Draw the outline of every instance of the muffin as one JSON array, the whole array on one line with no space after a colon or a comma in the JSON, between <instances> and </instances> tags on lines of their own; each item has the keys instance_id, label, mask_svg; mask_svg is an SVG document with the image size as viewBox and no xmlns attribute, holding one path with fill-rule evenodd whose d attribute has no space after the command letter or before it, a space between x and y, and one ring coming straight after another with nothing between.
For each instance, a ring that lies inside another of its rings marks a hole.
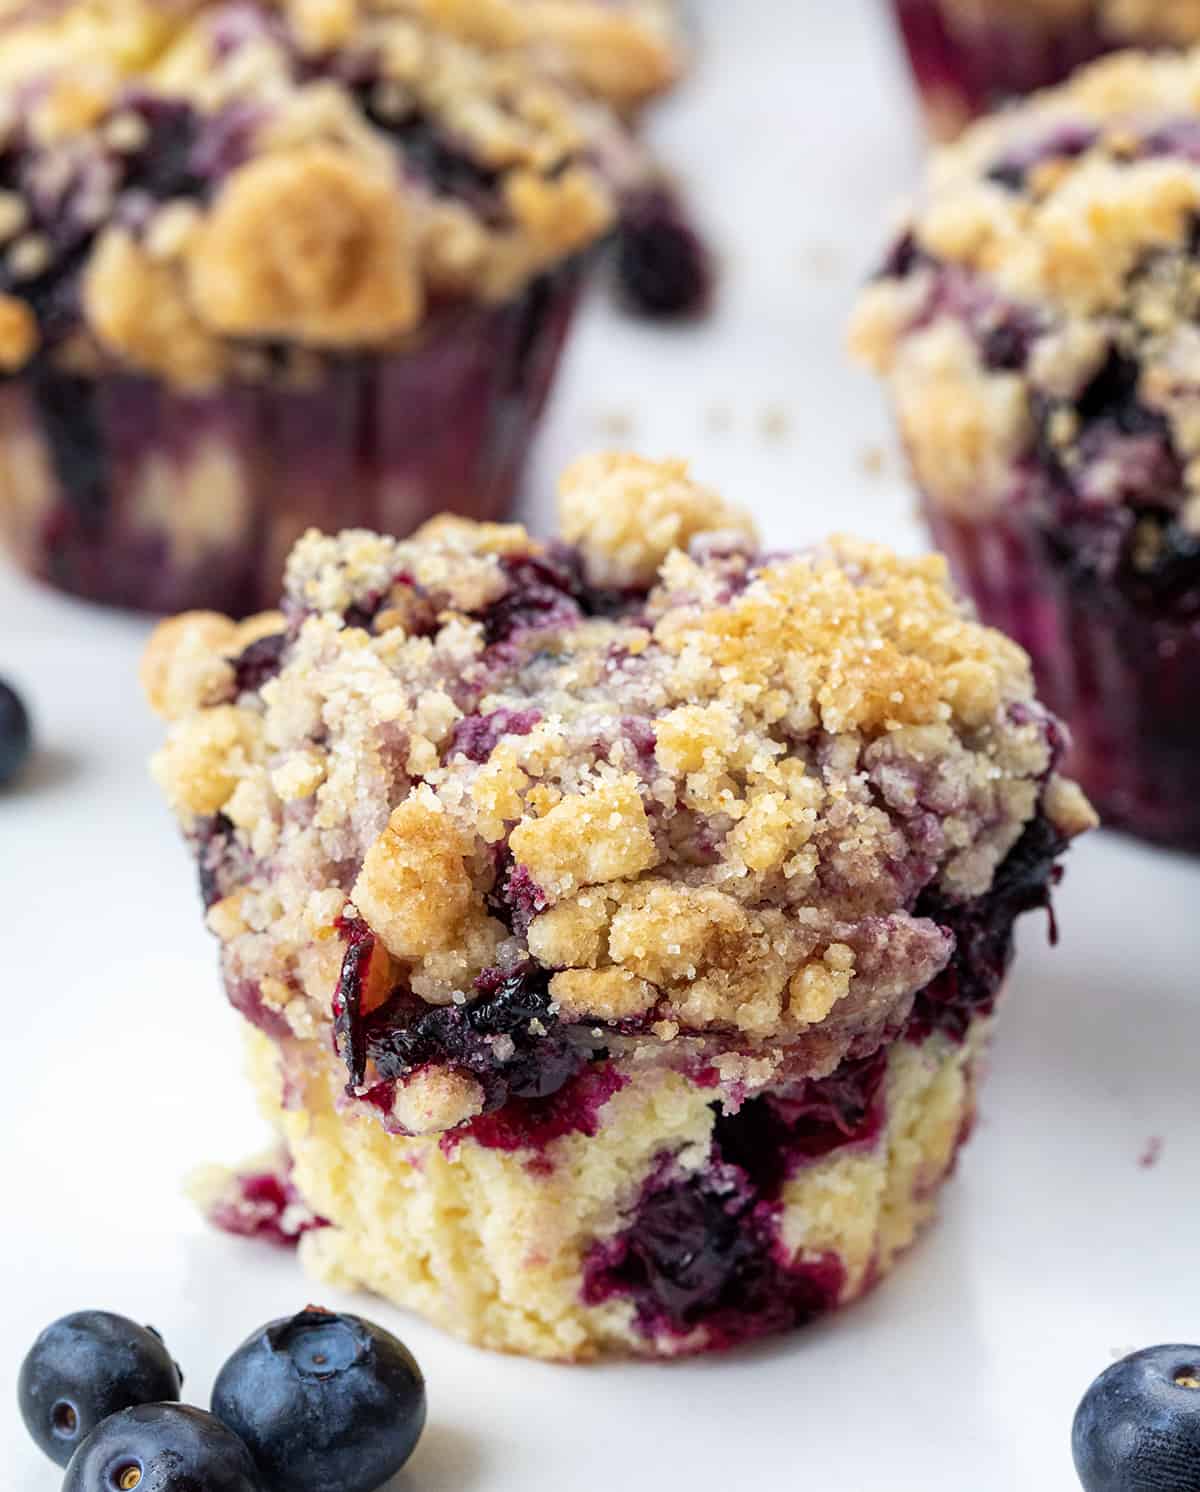
<instances>
[{"instance_id":1,"label":"muffin","mask_svg":"<svg viewBox=\"0 0 1200 1492\"><path fill-rule=\"evenodd\" d=\"M943 140L953 137L970 118L1010 98L1062 81L1074 68L1106 52L1125 47L1184 47L1200 41L1200 4L1195 0L893 0L898 26L915 77L931 132Z\"/></svg>"},{"instance_id":2,"label":"muffin","mask_svg":"<svg viewBox=\"0 0 1200 1492\"><path fill-rule=\"evenodd\" d=\"M1021 912L1047 905L1061 851L1092 819L1080 791L1056 773L1064 736L1035 698L1025 655L964 612L937 557L906 559L848 538L793 555L761 553L747 518L672 464L612 456L586 458L563 479L560 542L537 543L520 528L437 519L406 543L361 531L304 538L290 557L282 612L249 624L192 614L162 624L145 655L144 684L170 729L155 771L192 847L229 998L247 1022L253 1079L287 1150L266 1223L299 1199L301 1255L320 1278L366 1286L482 1346L552 1358L699 1353L792 1327L855 1299L882 1277L928 1216L971 1123L980 1061ZM237 1221L246 1176L205 1183L219 1221Z\"/></svg>"},{"instance_id":3,"label":"muffin","mask_svg":"<svg viewBox=\"0 0 1200 1492\"><path fill-rule=\"evenodd\" d=\"M1095 65L1070 85L974 131L935 160L925 195L858 307L851 341L886 381L935 541L988 622L1008 632L1029 651L1043 697L1071 726L1075 748L1069 765L1108 822L1164 844L1200 850L1200 728L1192 705L1200 688L1200 214L1200 53L1150 59L1129 53Z\"/></svg>"},{"instance_id":4,"label":"muffin","mask_svg":"<svg viewBox=\"0 0 1200 1492\"><path fill-rule=\"evenodd\" d=\"M619 128L606 111L583 106L519 52L484 53L426 21L381 4L365 11L307 3L199 5L179 1L140 26L141 3L91 21L97 54L85 59L73 41L43 73L26 67L8 88L0 171L0 531L20 560L35 574L92 599L151 610L211 608L242 616L278 597L283 558L305 527L363 524L402 535L444 506L491 518L508 505L553 375L587 256L612 223L611 188L599 162L619 152ZM0 33L0 51L36 57L57 21L40 16L37 26ZM57 22L82 27L74 5Z\"/></svg>"}]
</instances>

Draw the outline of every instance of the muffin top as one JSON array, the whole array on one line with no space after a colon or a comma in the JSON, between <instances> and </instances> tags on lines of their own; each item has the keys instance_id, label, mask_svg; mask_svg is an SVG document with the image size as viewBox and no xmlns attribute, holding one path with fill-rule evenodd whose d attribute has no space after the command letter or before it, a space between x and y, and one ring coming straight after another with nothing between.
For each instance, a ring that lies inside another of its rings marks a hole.
<instances>
[{"instance_id":1,"label":"muffin top","mask_svg":"<svg viewBox=\"0 0 1200 1492\"><path fill-rule=\"evenodd\" d=\"M941 508L975 519L1018 505L1059 529L1069 544L1086 545L1096 566L1119 572L1134 590L1168 585L1200 534L1200 52L1176 56L1121 55L1084 70L1069 84L978 125L933 160L924 193L855 313L851 342L858 355L888 379L917 479L929 499Z\"/></svg>"},{"instance_id":2,"label":"muffin top","mask_svg":"<svg viewBox=\"0 0 1200 1492\"><path fill-rule=\"evenodd\" d=\"M502 302L538 274L593 244L613 219L607 167L626 147L609 112L582 104L540 67L530 49L482 51L429 18L389 4L286 3L111 0L10 13L0 32L0 366L15 372L41 351L85 375L117 364L200 389L234 376L306 378L314 354L400 345L441 308L464 301Z\"/></svg>"},{"instance_id":3,"label":"muffin top","mask_svg":"<svg viewBox=\"0 0 1200 1492\"><path fill-rule=\"evenodd\" d=\"M411 1037L515 981L544 995L539 1021L675 1059L715 1046L721 1072L766 1077L782 1062L821 1076L849 1051L873 1050L952 955L953 937L922 909L922 894L953 905L987 894L1005 857L1036 818L1060 845L1090 818L1081 796L1053 775L1063 735L1034 699L1025 654L963 610L939 557L908 559L848 538L792 555L760 552L747 517L690 479L683 464L599 455L574 466L562 480L562 543L537 543L520 528L438 519L405 542L364 532L305 536L291 556L282 613L239 625L206 613L165 622L150 644L143 674L152 703L172 724L155 772L198 851L212 929L223 939L226 981L240 1009L265 1001L281 1031L305 1034L336 1016L353 1081L370 1085L372 1056L386 1075L437 1066L430 1042ZM378 1041L353 1020L379 1017Z\"/></svg>"}]
</instances>

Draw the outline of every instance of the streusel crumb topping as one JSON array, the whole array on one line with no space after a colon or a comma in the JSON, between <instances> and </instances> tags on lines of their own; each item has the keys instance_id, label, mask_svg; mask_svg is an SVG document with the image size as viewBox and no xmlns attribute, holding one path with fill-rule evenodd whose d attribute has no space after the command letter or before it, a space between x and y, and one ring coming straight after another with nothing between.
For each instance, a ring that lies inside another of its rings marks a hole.
<instances>
[{"instance_id":1,"label":"streusel crumb topping","mask_svg":"<svg viewBox=\"0 0 1200 1492\"><path fill-rule=\"evenodd\" d=\"M534 277L593 245L613 221L608 165L627 149L612 113L581 101L527 45L482 50L423 6L405 7L386 0L182 0L162 7L129 0L124 4L74 4L13 19L0 39L0 298L22 302L40 324L29 330L6 314L2 361L8 369L68 346L75 365L117 363L201 390L231 376L260 377L279 343L325 352L401 343L449 301L505 301Z\"/></svg>"},{"instance_id":2,"label":"streusel crumb topping","mask_svg":"<svg viewBox=\"0 0 1200 1492\"><path fill-rule=\"evenodd\" d=\"M890 386L916 476L931 501L954 512L984 515L1011 501L1101 514L1122 508L1163 512L1195 534L1200 520L1200 427L1194 391L1200 372L1200 150L1200 51L1180 56L1121 55L1084 70L1069 84L976 127L934 159L923 196L875 281L865 291L852 326L852 347Z\"/></svg>"},{"instance_id":3,"label":"streusel crumb topping","mask_svg":"<svg viewBox=\"0 0 1200 1492\"><path fill-rule=\"evenodd\" d=\"M534 55L551 73L579 85L625 110L673 85L683 66L683 47L674 0L521 0L393 0L393 8L424 19L474 45L493 52L523 51ZM379 10L378 0L350 0L338 8L349 13Z\"/></svg>"},{"instance_id":4,"label":"streusel crumb topping","mask_svg":"<svg viewBox=\"0 0 1200 1492\"><path fill-rule=\"evenodd\" d=\"M369 1083L370 1050L383 1069L400 1060L384 1016L407 1011L408 1041L467 1040L455 1021L479 999L541 1001L528 1029L542 1036L556 1023L659 1049L712 1040L826 1072L856 1043L877 1044L950 957L953 939L916 908L923 891L957 902L987 893L1004 858L1039 814L1064 841L1089 823L1087 804L1053 774L1063 735L1035 701L1025 654L963 609L937 556L910 559L849 538L789 556L760 556L746 517L691 480L682 464L611 456L580 463L565 478L563 503L579 547L533 541L518 527L440 521L405 542L362 532L305 536L290 558L283 615L240 628L207 614L174 619L156 632L143 673L151 701L171 726L155 770L196 849L234 1003L269 979L291 994L286 1020L349 1025L352 1070ZM653 518L645 550L634 547L618 500L636 492Z\"/></svg>"},{"instance_id":5,"label":"streusel crumb topping","mask_svg":"<svg viewBox=\"0 0 1200 1492\"><path fill-rule=\"evenodd\" d=\"M1096 38L1110 45L1136 43L1144 46L1156 42L1185 45L1200 37L1200 0L939 0L939 7L953 30L965 38L978 37L981 30L998 25L1054 34L1069 28L1090 28Z\"/></svg>"}]
</instances>

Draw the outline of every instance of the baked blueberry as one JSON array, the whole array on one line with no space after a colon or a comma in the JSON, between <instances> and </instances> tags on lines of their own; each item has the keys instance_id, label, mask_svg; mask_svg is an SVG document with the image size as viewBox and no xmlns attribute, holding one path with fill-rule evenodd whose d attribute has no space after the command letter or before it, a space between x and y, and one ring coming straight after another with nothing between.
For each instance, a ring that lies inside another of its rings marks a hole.
<instances>
[{"instance_id":1,"label":"baked blueberry","mask_svg":"<svg viewBox=\"0 0 1200 1492\"><path fill-rule=\"evenodd\" d=\"M407 1462L424 1428L426 1409L424 1381L418 1365L402 1343L378 1326L355 1316L339 1315L311 1306L293 1317L278 1319L252 1334L222 1367L213 1390L212 1411L249 1446L267 1492L375 1492Z\"/></svg>"},{"instance_id":2,"label":"baked blueberry","mask_svg":"<svg viewBox=\"0 0 1200 1492\"><path fill-rule=\"evenodd\" d=\"M18 1382L19 1405L26 1427L40 1448L57 1464L65 1466L79 1445L105 1418L131 1406L178 1399L183 1377L157 1332L121 1316L103 1311L84 1311L65 1316L42 1331L23 1361Z\"/></svg>"},{"instance_id":3,"label":"baked blueberry","mask_svg":"<svg viewBox=\"0 0 1200 1492\"><path fill-rule=\"evenodd\" d=\"M625 306L636 314L648 318L683 318L700 316L711 306L715 274L709 249L689 219L677 192L661 183L629 195L623 205L617 238L616 269L618 292Z\"/></svg>"},{"instance_id":4,"label":"baked blueberry","mask_svg":"<svg viewBox=\"0 0 1200 1492\"><path fill-rule=\"evenodd\" d=\"M1105 1370L1087 1390L1075 1415L1072 1432L1072 1450L1076 1469L1086 1492L1200 1492L1200 1346L1171 1344L1151 1347L1129 1355Z\"/></svg>"},{"instance_id":5,"label":"baked blueberry","mask_svg":"<svg viewBox=\"0 0 1200 1492\"><path fill-rule=\"evenodd\" d=\"M29 714L20 696L4 681L0 679L0 786L4 786L15 778L29 756L32 744L32 730Z\"/></svg>"},{"instance_id":6,"label":"baked blueberry","mask_svg":"<svg viewBox=\"0 0 1200 1492\"><path fill-rule=\"evenodd\" d=\"M236 1435L210 1413L188 1406L167 1403L136 1406L109 1417L91 1434L70 1460L63 1486L64 1492L186 1492L262 1492L250 1453Z\"/></svg>"}]
</instances>

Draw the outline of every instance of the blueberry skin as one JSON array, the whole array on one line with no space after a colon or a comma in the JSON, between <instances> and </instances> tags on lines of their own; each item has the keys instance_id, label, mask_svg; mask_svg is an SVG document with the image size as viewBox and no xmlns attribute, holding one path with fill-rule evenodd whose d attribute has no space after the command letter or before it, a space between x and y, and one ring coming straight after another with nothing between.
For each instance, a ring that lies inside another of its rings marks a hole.
<instances>
[{"instance_id":1,"label":"blueberry skin","mask_svg":"<svg viewBox=\"0 0 1200 1492\"><path fill-rule=\"evenodd\" d=\"M60 1466L65 1466L89 1432L110 1415L135 1405L179 1399L183 1377L157 1332L118 1315L100 1311L84 1311L65 1316L42 1331L22 1363L18 1383L19 1407L28 1431L41 1449Z\"/></svg>"},{"instance_id":2,"label":"blueberry skin","mask_svg":"<svg viewBox=\"0 0 1200 1492\"><path fill-rule=\"evenodd\" d=\"M1077 1472L1085 1492L1200 1492L1200 1346L1171 1344L1147 1348L1128 1356L1108 1368L1090 1386L1077 1409L1072 1430L1072 1451Z\"/></svg>"},{"instance_id":3,"label":"blueberry skin","mask_svg":"<svg viewBox=\"0 0 1200 1492\"><path fill-rule=\"evenodd\" d=\"M309 1308L293 1317L278 1319L251 1335L221 1368L212 1395L212 1411L249 1445L267 1492L375 1492L408 1461L425 1424L426 1402L423 1376L411 1354L395 1337L365 1319Z\"/></svg>"},{"instance_id":4,"label":"blueberry skin","mask_svg":"<svg viewBox=\"0 0 1200 1492\"><path fill-rule=\"evenodd\" d=\"M79 1448L68 1465L62 1492L190 1492L263 1492L247 1446L215 1417L199 1409L170 1403L137 1406L107 1418Z\"/></svg>"},{"instance_id":5,"label":"blueberry skin","mask_svg":"<svg viewBox=\"0 0 1200 1492\"><path fill-rule=\"evenodd\" d=\"M4 681L0 679L0 788L13 780L24 765L32 749L32 729L29 714L19 695Z\"/></svg>"}]
</instances>

